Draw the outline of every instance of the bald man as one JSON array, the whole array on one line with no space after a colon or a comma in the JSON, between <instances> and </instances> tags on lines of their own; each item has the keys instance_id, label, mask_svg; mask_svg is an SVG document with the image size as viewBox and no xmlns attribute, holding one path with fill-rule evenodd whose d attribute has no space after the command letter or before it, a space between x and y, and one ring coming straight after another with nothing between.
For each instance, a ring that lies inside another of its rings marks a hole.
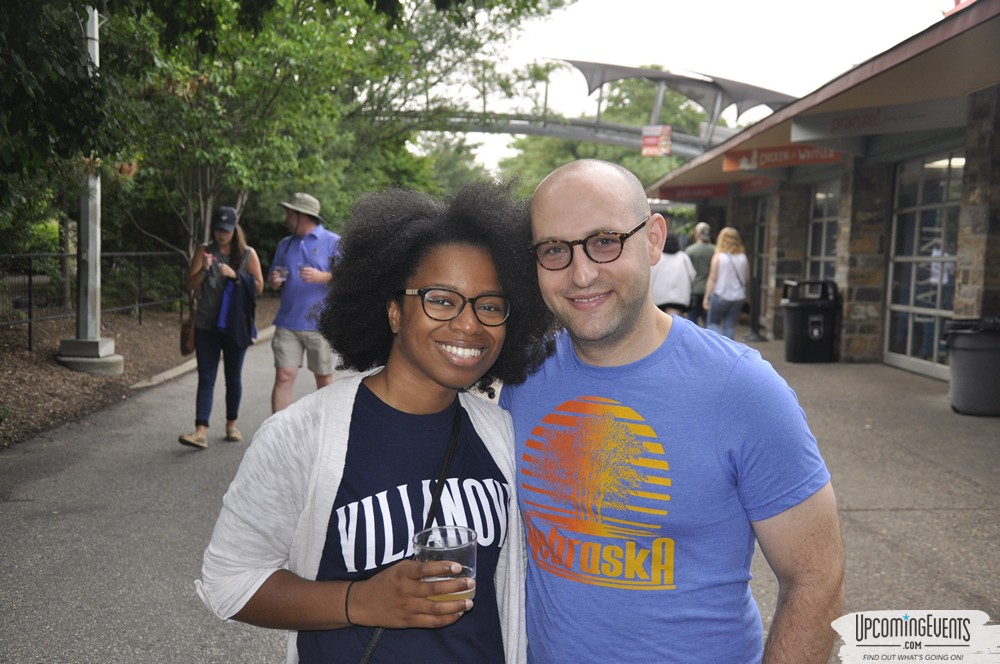
<instances>
[{"instance_id":1,"label":"bald man","mask_svg":"<svg viewBox=\"0 0 1000 664\"><path fill-rule=\"evenodd\" d=\"M531 226L538 281L545 303L564 325L555 354L524 385L504 387L499 402L513 414L518 459L518 496L528 540L527 623L530 662L590 661L826 663L835 635L830 623L842 614L844 558L835 497L827 469L793 392L755 350L658 310L649 294L649 268L659 260L668 228L663 216L651 212L641 184L631 172L611 163L583 159L556 169L538 186L531 200ZM779 581L779 600L765 646L759 612L748 584L756 540Z\"/></svg>"}]
</instances>

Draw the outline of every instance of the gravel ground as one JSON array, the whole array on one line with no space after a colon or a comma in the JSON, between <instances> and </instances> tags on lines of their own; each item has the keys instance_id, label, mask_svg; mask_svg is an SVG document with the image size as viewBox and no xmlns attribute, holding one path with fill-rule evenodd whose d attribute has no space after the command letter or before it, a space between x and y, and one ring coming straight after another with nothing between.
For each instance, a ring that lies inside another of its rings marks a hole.
<instances>
[{"instance_id":1,"label":"gravel ground","mask_svg":"<svg viewBox=\"0 0 1000 664\"><path fill-rule=\"evenodd\" d=\"M128 398L136 392L133 386L192 358L179 353L179 313L149 309L142 310L142 325L137 315L130 313L112 313L102 315L101 337L115 339L115 353L124 356L124 373L120 376L101 376L72 371L59 364L56 360L61 340L75 338L75 318L37 322L33 324L31 332L33 350L28 350L28 325L0 326L0 449L30 440L33 436ZM262 329L270 325L278 306L279 300L266 294L257 301L257 328Z\"/></svg>"}]
</instances>

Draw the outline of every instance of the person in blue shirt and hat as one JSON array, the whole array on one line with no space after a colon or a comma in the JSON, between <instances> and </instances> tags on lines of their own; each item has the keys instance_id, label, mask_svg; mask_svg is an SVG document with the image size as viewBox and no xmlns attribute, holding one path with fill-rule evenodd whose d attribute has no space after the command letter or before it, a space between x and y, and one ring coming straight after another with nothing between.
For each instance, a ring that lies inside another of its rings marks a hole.
<instances>
[{"instance_id":1,"label":"person in blue shirt and hat","mask_svg":"<svg viewBox=\"0 0 1000 664\"><path fill-rule=\"evenodd\" d=\"M331 276L331 262L338 251L340 236L324 228L320 202L308 193L295 193L288 202L279 203L286 211L286 223L291 234L282 239L278 246L268 279L271 287L281 291L281 303L274 322L276 328L272 343L275 365L275 380L272 392L272 412L280 411L292 403L294 383L305 356L308 369L314 374L317 390L332 382L335 363L334 355L327 342L317 330L316 310L324 299Z\"/></svg>"}]
</instances>

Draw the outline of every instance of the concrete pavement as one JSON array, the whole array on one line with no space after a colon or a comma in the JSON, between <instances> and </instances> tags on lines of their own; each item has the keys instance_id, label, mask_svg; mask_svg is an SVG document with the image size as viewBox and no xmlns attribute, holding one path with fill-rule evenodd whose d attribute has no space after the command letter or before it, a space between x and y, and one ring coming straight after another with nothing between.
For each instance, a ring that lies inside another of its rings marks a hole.
<instances>
[{"instance_id":1,"label":"concrete pavement","mask_svg":"<svg viewBox=\"0 0 1000 664\"><path fill-rule=\"evenodd\" d=\"M192 427L196 376L189 372L138 391L126 401L0 453L0 663L279 662L284 656L283 633L217 621L194 595L193 584L224 493L247 447L223 442L218 410L225 392L219 382L209 448L203 452L179 445L175 438ZM882 365L785 364L782 341L754 343L796 390L834 477L847 542L848 572L846 612L885 609L979 609L1000 621L1000 501L995 482L1000 473L1000 419L964 416L951 412L947 384ZM265 340L248 351L240 426L247 440L270 412L269 397L273 376L271 352ZM776 594L773 578L758 555L754 584L767 625ZM312 374L302 371L295 389L299 396L313 389Z\"/></svg>"},{"instance_id":2,"label":"concrete pavement","mask_svg":"<svg viewBox=\"0 0 1000 664\"><path fill-rule=\"evenodd\" d=\"M247 445L223 442L224 388L220 370L208 449L203 451L180 445L176 437L193 429L196 374L190 371L140 392L120 404L0 452L0 662L14 664L63 662L69 664L234 662L259 663L283 661L284 637L280 632L224 623L210 614L194 593L193 582L200 572L200 559L221 506L221 500ZM244 369L244 396L239 423L247 440L270 413L270 392L273 381L272 353L265 337L248 351ZM313 387L312 374L303 369L295 386L299 397Z\"/></svg>"},{"instance_id":3,"label":"concrete pavement","mask_svg":"<svg viewBox=\"0 0 1000 664\"><path fill-rule=\"evenodd\" d=\"M1000 622L1000 494L996 488L1000 469L1000 418L959 415L951 410L947 383L879 364L796 364L784 362L784 341L753 343L795 389L832 474L845 536L847 571L845 613L880 610L974 609L986 612L994 622ZM755 558L755 594L763 596L762 613L767 626L777 587L761 555Z\"/></svg>"}]
</instances>

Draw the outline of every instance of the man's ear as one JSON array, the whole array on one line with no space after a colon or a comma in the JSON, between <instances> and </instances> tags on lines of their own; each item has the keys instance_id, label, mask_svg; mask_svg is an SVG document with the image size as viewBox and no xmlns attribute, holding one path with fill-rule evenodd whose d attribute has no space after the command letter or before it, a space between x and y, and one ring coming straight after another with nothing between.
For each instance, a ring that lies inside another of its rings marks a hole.
<instances>
[{"instance_id":1,"label":"man's ear","mask_svg":"<svg viewBox=\"0 0 1000 664\"><path fill-rule=\"evenodd\" d=\"M647 223L649 243L650 265L654 265L658 262L663 249L668 230L668 222L660 213L653 213Z\"/></svg>"}]
</instances>

